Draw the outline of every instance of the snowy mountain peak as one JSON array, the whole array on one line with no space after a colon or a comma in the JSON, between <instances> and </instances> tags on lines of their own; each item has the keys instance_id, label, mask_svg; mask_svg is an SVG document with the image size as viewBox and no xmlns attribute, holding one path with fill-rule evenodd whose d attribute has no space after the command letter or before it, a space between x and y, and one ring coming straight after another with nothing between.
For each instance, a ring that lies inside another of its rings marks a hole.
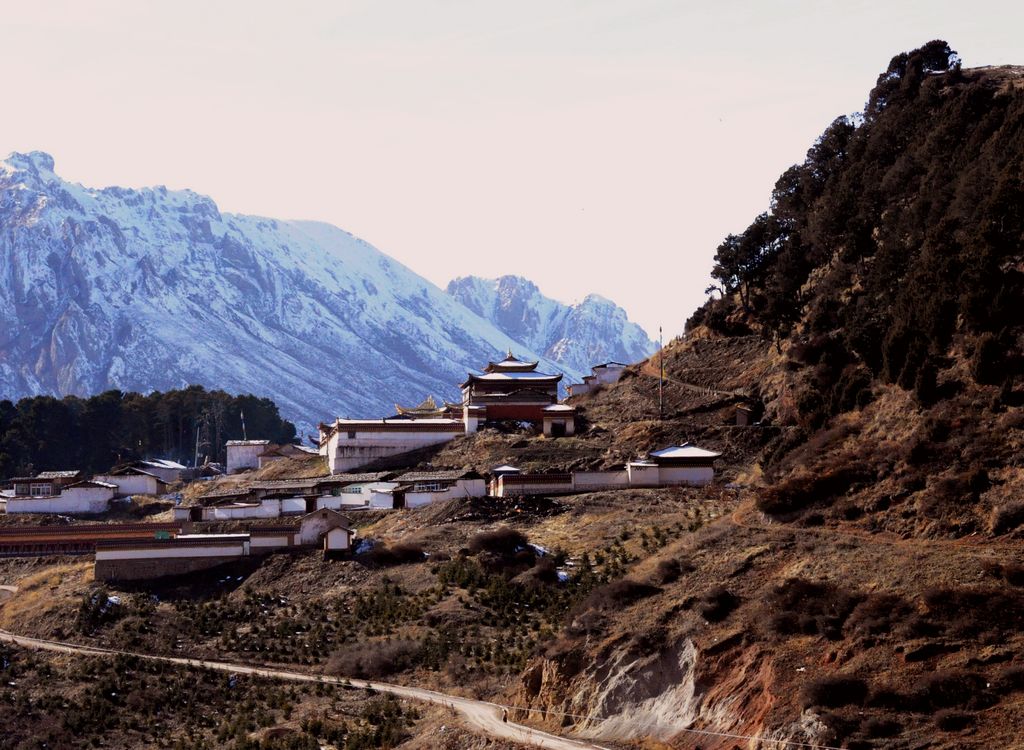
<instances>
[{"instance_id":1,"label":"snowy mountain peak","mask_svg":"<svg viewBox=\"0 0 1024 750\"><path fill-rule=\"evenodd\" d=\"M457 399L457 385L467 372L511 350L575 381L601 356L573 349L585 336L562 341L557 358L490 319L494 281L481 285L479 311L463 304L369 244L332 225L221 213L213 199L188 190L109 188L97 189L66 182L53 172L53 159L46 153L12 154L0 164L0 343L0 399L37 394L90 394L112 388L145 391L195 384L270 397L305 431L319 420L340 414L375 417L392 413L395 403L419 404L426 393ZM547 331L575 329L551 322L565 307L546 299L528 280L509 277L500 281L509 312ZM625 326L623 348L636 352L635 330ZM615 358L633 357L614 347Z\"/></svg>"},{"instance_id":2,"label":"snowy mountain peak","mask_svg":"<svg viewBox=\"0 0 1024 750\"><path fill-rule=\"evenodd\" d=\"M54 177L55 166L53 157L43 151L33 151L26 153L14 152L10 153L3 163L10 171L24 171L39 176L41 172Z\"/></svg>"},{"instance_id":3,"label":"snowy mountain peak","mask_svg":"<svg viewBox=\"0 0 1024 750\"><path fill-rule=\"evenodd\" d=\"M491 322L508 335L524 342L558 363L564 370L585 373L594 364L610 360L633 362L648 356L656 347L640 326L629 321L624 310L600 295L590 293L579 303L567 305L544 296L533 282L518 276L507 275L493 280L471 276L458 278L448 283L447 292L467 307Z\"/></svg>"}]
</instances>

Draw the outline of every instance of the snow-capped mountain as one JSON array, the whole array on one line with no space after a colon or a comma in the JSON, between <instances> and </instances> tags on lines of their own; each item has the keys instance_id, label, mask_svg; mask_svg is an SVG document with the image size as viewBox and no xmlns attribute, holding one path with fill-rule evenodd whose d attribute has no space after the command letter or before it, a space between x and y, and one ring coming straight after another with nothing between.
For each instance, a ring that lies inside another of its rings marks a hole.
<instances>
[{"instance_id":1,"label":"snow-capped mountain","mask_svg":"<svg viewBox=\"0 0 1024 750\"><path fill-rule=\"evenodd\" d=\"M606 298L593 294L576 304L567 305L544 296L533 282L518 276L507 275L496 279L484 279L472 276L458 278L448 283L447 292L471 310L491 322L503 332L558 363L564 372L588 372L592 365L608 361L631 363L645 358L657 348L642 328L628 319L625 311Z\"/></svg>"},{"instance_id":2,"label":"snow-capped mountain","mask_svg":"<svg viewBox=\"0 0 1024 750\"><path fill-rule=\"evenodd\" d=\"M395 403L418 404L427 394L454 399L464 374L511 349L516 355L541 359L543 370L564 372L571 381L584 373L567 362L589 361L589 354L557 363L527 342L505 332L429 282L360 239L332 225L221 213L211 199L187 190L106 188L93 190L58 178L49 154L13 154L0 163L0 399L39 394L90 394L113 388L146 392L195 384L270 397L306 432L319 420L342 416L378 417L393 413Z\"/></svg>"}]
</instances>

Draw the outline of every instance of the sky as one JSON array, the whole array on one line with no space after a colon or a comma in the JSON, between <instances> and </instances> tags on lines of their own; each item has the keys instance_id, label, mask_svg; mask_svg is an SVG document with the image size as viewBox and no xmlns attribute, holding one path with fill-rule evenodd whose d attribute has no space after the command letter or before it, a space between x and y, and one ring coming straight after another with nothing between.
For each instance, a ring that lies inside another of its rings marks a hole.
<instances>
[{"instance_id":1,"label":"sky","mask_svg":"<svg viewBox=\"0 0 1024 750\"><path fill-rule=\"evenodd\" d=\"M223 211L330 222L356 234L442 287L454 276L517 274L533 279L547 295L572 303L593 292L613 299L652 334L676 335L704 296L716 246L766 208L773 184L835 117L858 111L890 57L941 37L960 53L966 67L1024 62L1024 2L769 2L630 0L395 0L292 2L6 2L0 8L0 152L42 150L54 156L58 175L92 187L165 185L209 194Z\"/></svg>"}]
</instances>

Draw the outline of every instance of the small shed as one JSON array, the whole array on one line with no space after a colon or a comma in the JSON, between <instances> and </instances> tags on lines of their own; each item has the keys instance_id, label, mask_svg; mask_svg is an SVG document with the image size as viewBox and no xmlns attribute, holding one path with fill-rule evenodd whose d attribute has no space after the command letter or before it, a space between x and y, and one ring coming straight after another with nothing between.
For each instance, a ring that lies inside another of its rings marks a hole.
<instances>
[{"instance_id":1,"label":"small shed","mask_svg":"<svg viewBox=\"0 0 1024 750\"><path fill-rule=\"evenodd\" d=\"M548 437L555 437L570 436L575 434L575 428L576 408L565 404L554 404L543 408L543 434Z\"/></svg>"}]
</instances>

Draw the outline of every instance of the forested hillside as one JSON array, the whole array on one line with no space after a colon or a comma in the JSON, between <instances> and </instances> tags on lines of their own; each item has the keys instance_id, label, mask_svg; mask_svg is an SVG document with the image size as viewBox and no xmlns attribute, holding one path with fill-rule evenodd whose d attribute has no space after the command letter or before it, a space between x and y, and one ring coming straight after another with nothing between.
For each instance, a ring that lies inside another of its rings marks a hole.
<instances>
[{"instance_id":1,"label":"forested hillside","mask_svg":"<svg viewBox=\"0 0 1024 750\"><path fill-rule=\"evenodd\" d=\"M23 399L15 403L0 400L0 477L44 470L80 469L89 472L103 471L120 461L148 457L173 459L190 465L194 457L198 432L200 461L206 456L213 460L223 460L224 441L243 437L242 418L243 412L248 436L289 443L295 439L295 426L280 417L277 407L271 400L250 395L232 396L222 391L208 391L197 385L186 389L145 394L110 391L85 399L70 396L60 399L44 396Z\"/></svg>"},{"instance_id":2,"label":"forested hillside","mask_svg":"<svg viewBox=\"0 0 1024 750\"><path fill-rule=\"evenodd\" d=\"M780 343L790 337L799 345L793 360L814 367L814 388L806 391L798 407L804 427L815 429L830 417L870 399L870 384L874 379L912 390L923 405L953 394L955 382L939 389L954 344L969 352L972 378L979 383L1011 386L1022 367L1020 332L1024 319L1024 278L1021 246L1024 227L1024 68L962 70L957 54L943 41L934 41L917 50L894 57L874 88L862 114L836 119L811 148L804 163L788 169L776 182L769 211L757 217L743 233L728 236L718 249L713 273L721 293L689 320L690 329L701 323L722 334L756 330Z\"/></svg>"}]
</instances>

